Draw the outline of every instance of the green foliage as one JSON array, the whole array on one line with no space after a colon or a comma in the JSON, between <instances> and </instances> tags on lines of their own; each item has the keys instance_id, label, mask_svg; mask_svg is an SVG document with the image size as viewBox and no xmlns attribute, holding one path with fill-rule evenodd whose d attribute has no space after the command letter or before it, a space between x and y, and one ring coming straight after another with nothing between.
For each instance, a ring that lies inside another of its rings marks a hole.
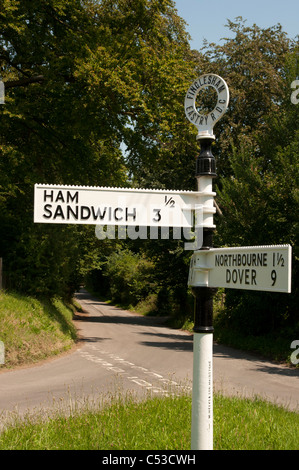
<instances>
[{"instance_id":1,"label":"green foliage","mask_svg":"<svg viewBox=\"0 0 299 470\"><path fill-rule=\"evenodd\" d=\"M44 1L2 1L0 15L1 74L6 90L5 105L0 108L1 127L0 132L0 241L0 256L4 258L5 275L7 286L27 292L50 294L56 291L73 290L78 273L82 272L83 257L78 261L78 247L90 258L85 241L87 231L60 227L55 229L33 226L33 183L101 185L106 186L127 186L129 166L125 166L121 146L124 142L131 153L148 155L144 143L151 137L153 152L157 154L156 143L170 119L163 104L165 90L172 96L172 85L167 82L169 76L175 81L175 71L181 69L181 76L178 85L183 94L185 76L184 71L190 61L189 48L183 22L176 14L170 0L141 0L133 4L127 0L97 2L93 1L62 0ZM162 109L159 123L155 119L157 109ZM92 241L89 251L95 250Z\"/></svg>"},{"instance_id":2,"label":"green foliage","mask_svg":"<svg viewBox=\"0 0 299 470\"><path fill-rule=\"evenodd\" d=\"M298 252L299 236L298 215L299 201L298 197L299 177L298 155L299 147L298 115L299 109L290 102L290 88L282 90L282 101L279 106L280 114L271 114L264 119L268 129L258 140L259 152L255 152L250 145L234 148L229 160L231 176L220 176L217 191L219 204L223 213L217 228L217 244L221 245L242 246L284 244L291 244L293 249L292 266L292 294L232 292L228 290L226 297L226 314L230 319L230 324L240 333L244 327L248 335L259 335L279 330L284 327L295 326L298 320ZM286 82L290 83L289 77Z\"/></svg>"},{"instance_id":3,"label":"green foliage","mask_svg":"<svg viewBox=\"0 0 299 470\"><path fill-rule=\"evenodd\" d=\"M135 254L126 249L116 251L109 256L107 260L104 272L104 276L108 277L109 281L109 289L113 302L135 306L140 301L146 298L154 289L152 278L153 276L153 263L141 255Z\"/></svg>"}]
</instances>

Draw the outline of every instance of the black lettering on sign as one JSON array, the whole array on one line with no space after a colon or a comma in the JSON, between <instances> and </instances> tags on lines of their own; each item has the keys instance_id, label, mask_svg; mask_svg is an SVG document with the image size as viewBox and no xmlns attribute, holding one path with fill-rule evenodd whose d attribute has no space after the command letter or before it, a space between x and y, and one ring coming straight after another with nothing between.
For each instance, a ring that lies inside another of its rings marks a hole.
<instances>
[{"instance_id":1,"label":"black lettering on sign","mask_svg":"<svg viewBox=\"0 0 299 470\"><path fill-rule=\"evenodd\" d=\"M53 190L49 191L51 192L49 193L48 194L46 190L44 190L44 201L45 203L47 199L50 199L50 202L53 202Z\"/></svg>"},{"instance_id":2,"label":"black lettering on sign","mask_svg":"<svg viewBox=\"0 0 299 470\"><path fill-rule=\"evenodd\" d=\"M198 120L200 119L200 115L198 114L196 115L196 119L194 123L195 124L197 124Z\"/></svg>"},{"instance_id":3,"label":"black lettering on sign","mask_svg":"<svg viewBox=\"0 0 299 470\"><path fill-rule=\"evenodd\" d=\"M77 205L78 201L79 193L77 190L73 196L70 191L67 191L67 201L65 202L70 203L76 203Z\"/></svg>"},{"instance_id":4,"label":"black lettering on sign","mask_svg":"<svg viewBox=\"0 0 299 470\"><path fill-rule=\"evenodd\" d=\"M153 209L154 213L155 213L155 217L153 219L154 222L159 222L161 219L161 209Z\"/></svg>"},{"instance_id":5,"label":"black lettering on sign","mask_svg":"<svg viewBox=\"0 0 299 470\"><path fill-rule=\"evenodd\" d=\"M242 266L246 267L247 266L267 266L267 253L254 253L252 254L224 254L215 255L215 266L238 266L236 267Z\"/></svg>"},{"instance_id":6,"label":"black lettering on sign","mask_svg":"<svg viewBox=\"0 0 299 470\"><path fill-rule=\"evenodd\" d=\"M274 286L276 282L277 278L277 274L276 270L272 270L271 274L272 286Z\"/></svg>"},{"instance_id":7,"label":"black lettering on sign","mask_svg":"<svg viewBox=\"0 0 299 470\"><path fill-rule=\"evenodd\" d=\"M136 220L137 212L136 213L136 208L131 209L131 211L130 213L128 208L126 208L126 221L129 221L129 217L132 217L134 222Z\"/></svg>"},{"instance_id":8,"label":"black lettering on sign","mask_svg":"<svg viewBox=\"0 0 299 470\"><path fill-rule=\"evenodd\" d=\"M256 270L247 268L249 269L237 269L229 270L231 269L226 269L226 283L230 283L243 285L256 285Z\"/></svg>"},{"instance_id":9,"label":"black lettering on sign","mask_svg":"<svg viewBox=\"0 0 299 470\"><path fill-rule=\"evenodd\" d=\"M61 205L58 205L55 211L53 218L54 220L58 217L60 217L64 220L65 218Z\"/></svg>"},{"instance_id":10,"label":"black lettering on sign","mask_svg":"<svg viewBox=\"0 0 299 470\"><path fill-rule=\"evenodd\" d=\"M63 195L63 192L62 191L58 191L58 194L57 194L55 202L65 202Z\"/></svg>"},{"instance_id":11,"label":"black lettering on sign","mask_svg":"<svg viewBox=\"0 0 299 470\"><path fill-rule=\"evenodd\" d=\"M51 204L47 204L44 206L44 210L47 214L47 216L44 212L43 216L44 218L48 218L47 219L52 217L52 213L51 208L52 208Z\"/></svg>"},{"instance_id":12,"label":"black lettering on sign","mask_svg":"<svg viewBox=\"0 0 299 470\"><path fill-rule=\"evenodd\" d=\"M101 220L103 220L106 214L107 208L108 207L104 207L101 212L101 208L98 208L96 212L95 209L93 206L91 208L94 220L96 220L98 217Z\"/></svg>"},{"instance_id":13,"label":"black lettering on sign","mask_svg":"<svg viewBox=\"0 0 299 470\"><path fill-rule=\"evenodd\" d=\"M189 113L194 111L194 110L193 106L189 106L185 109L187 110L185 111Z\"/></svg>"},{"instance_id":14,"label":"black lettering on sign","mask_svg":"<svg viewBox=\"0 0 299 470\"><path fill-rule=\"evenodd\" d=\"M76 220L78 220L78 212L79 206L75 206L75 208L70 206L67 206L67 219L69 220L71 217L75 219Z\"/></svg>"},{"instance_id":15,"label":"black lettering on sign","mask_svg":"<svg viewBox=\"0 0 299 470\"><path fill-rule=\"evenodd\" d=\"M116 220L118 221L123 219L122 215L121 217L119 217L117 215L117 211L121 211L122 213L123 209L118 207L114 210L114 216L115 220Z\"/></svg>"},{"instance_id":16,"label":"black lettering on sign","mask_svg":"<svg viewBox=\"0 0 299 470\"><path fill-rule=\"evenodd\" d=\"M81 218L82 220L86 220L90 218L91 211L89 207L85 206L81 206Z\"/></svg>"},{"instance_id":17,"label":"black lettering on sign","mask_svg":"<svg viewBox=\"0 0 299 470\"><path fill-rule=\"evenodd\" d=\"M51 204L44 204L44 210L43 217L47 219L53 218L53 220L59 219L68 221L69 220L86 220L90 219L95 220L120 221L124 220L129 221L135 221L137 216L137 212L136 208L106 207L82 206L78 205L74 206L68 205L63 205L59 204L54 206ZM43 196L52 200L53 194L48 193ZM70 195L73 202L78 195ZM61 193L57 197L62 198Z\"/></svg>"},{"instance_id":18,"label":"black lettering on sign","mask_svg":"<svg viewBox=\"0 0 299 470\"><path fill-rule=\"evenodd\" d=\"M79 198L79 192L77 191L73 194L72 195L71 191L67 190L65 195L60 189L54 198L54 190L50 190L48 193L47 190L44 190L44 203L48 200L51 202L72 203L76 203L77 205Z\"/></svg>"},{"instance_id":19,"label":"black lettering on sign","mask_svg":"<svg viewBox=\"0 0 299 470\"><path fill-rule=\"evenodd\" d=\"M168 198L165 194L165 206L169 205L170 207L174 207L175 205L175 200L171 197Z\"/></svg>"}]
</instances>

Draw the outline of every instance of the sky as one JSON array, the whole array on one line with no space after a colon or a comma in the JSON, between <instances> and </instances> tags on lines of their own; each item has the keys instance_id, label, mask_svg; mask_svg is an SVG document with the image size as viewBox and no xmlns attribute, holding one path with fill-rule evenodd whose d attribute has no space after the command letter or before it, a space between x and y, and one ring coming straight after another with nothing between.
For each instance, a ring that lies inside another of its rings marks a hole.
<instances>
[{"instance_id":1,"label":"sky","mask_svg":"<svg viewBox=\"0 0 299 470\"><path fill-rule=\"evenodd\" d=\"M271 27L280 23L290 39L294 39L299 32L299 0L189 0L174 0L175 6L180 16L187 22L186 29L192 37L190 43L192 48L199 50L203 45L204 38L209 42L214 42L221 45L221 37L235 37L225 25L228 19L234 21L236 17L241 16L247 20L246 25L252 26L254 23L261 28Z\"/></svg>"}]
</instances>

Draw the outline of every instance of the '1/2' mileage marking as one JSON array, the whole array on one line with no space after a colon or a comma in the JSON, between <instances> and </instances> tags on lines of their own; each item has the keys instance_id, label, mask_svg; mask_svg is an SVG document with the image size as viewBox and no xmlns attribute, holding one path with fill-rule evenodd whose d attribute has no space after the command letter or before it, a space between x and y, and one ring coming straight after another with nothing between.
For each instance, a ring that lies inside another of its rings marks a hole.
<instances>
[{"instance_id":1,"label":"'1/2' mileage marking","mask_svg":"<svg viewBox=\"0 0 299 470\"><path fill-rule=\"evenodd\" d=\"M277 253L273 253L273 267L277 266L278 267L284 267L285 263L284 259L283 254L282 254L278 252ZM271 272L271 275L272 285L273 287L276 283L277 279L277 272L274 268Z\"/></svg>"},{"instance_id":2,"label":"'1/2' mileage marking","mask_svg":"<svg viewBox=\"0 0 299 470\"><path fill-rule=\"evenodd\" d=\"M167 197L169 196L165 195L165 200L164 198L165 206L171 207L169 208L174 208L175 206L175 200L171 197ZM159 222L161 219L161 210L163 209L153 209L153 211L155 215L152 220L154 221L152 222Z\"/></svg>"},{"instance_id":3,"label":"'1/2' mileage marking","mask_svg":"<svg viewBox=\"0 0 299 470\"><path fill-rule=\"evenodd\" d=\"M273 267L278 266L284 267L284 258L282 254L280 253L273 253Z\"/></svg>"}]
</instances>

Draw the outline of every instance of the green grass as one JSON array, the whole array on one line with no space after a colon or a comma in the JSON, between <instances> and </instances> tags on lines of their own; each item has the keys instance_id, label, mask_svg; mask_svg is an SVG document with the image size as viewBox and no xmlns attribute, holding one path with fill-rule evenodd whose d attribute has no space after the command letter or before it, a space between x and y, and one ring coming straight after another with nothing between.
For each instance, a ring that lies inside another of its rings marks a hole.
<instances>
[{"instance_id":1,"label":"green grass","mask_svg":"<svg viewBox=\"0 0 299 470\"><path fill-rule=\"evenodd\" d=\"M144 401L136 401L133 397L115 398L108 404L100 406L96 409L87 406L85 410L72 410L70 416L61 413L47 418L43 417L28 418L24 421L15 422L0 434L0 450L190 450L191 410L191 399L189 394L174 397L154 398L150 397ZM214 450L299 450L299 415L258 399L252 400L225 397L217 394L214 398Z\"/></svg>"},{"instance_id":2,"label":"green grass","mask_svg":"<svg viewBox=\"0 0 299 470\"><path fill-rule=\"evenodd\" d=\"M60 298L54 298L50 300L37 300L36 298L23 296L19 294L0 291L0 340L4 343L5 349L5 364L0 366L1 370L5 368L10 368L21 365L27 365L58 354L72 347L76 338L76 330L72 322L73 310L70 305L66 305Z\"/></svg>"}]
</instances>

